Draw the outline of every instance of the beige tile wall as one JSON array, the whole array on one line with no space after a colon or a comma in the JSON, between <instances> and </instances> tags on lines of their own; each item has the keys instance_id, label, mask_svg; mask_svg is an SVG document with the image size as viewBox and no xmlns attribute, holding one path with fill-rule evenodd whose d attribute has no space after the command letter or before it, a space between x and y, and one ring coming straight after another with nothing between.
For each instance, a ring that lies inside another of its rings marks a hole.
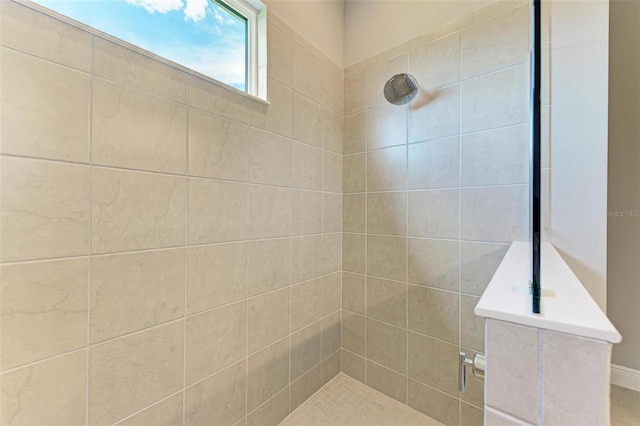
<instances>
[{"instance_id":1,"label":"beige tile wall","mask_svg":"<svg viewBox=\"0 0 640 426\"><path fill-rule=\"evenodd\" d=\"M268 16L270 106L266 106L11 1L0 2L2 100L0 279L0 424L102 424L275 424L341 370L342 71L273 16Z\"/></svg>"},{"instance_id":2,"label":"beige tile wall","mask_svg":"<svg viewBox=\"0 0 640 426\"><path fill-rule=\"evenodd\" d=\"M472 311L511 241L528 239L529 109L529 8L525 2L502 2L460 19L345 71L343 192L343 279L342 370L348 374L443 423L452 426L482 424L483 382L472 377L467 394L458 392L458 352L463 349L470 357L484 350L484 324ZM411 105L390 106L381 95L385 80L399 72L411 72L417 79L421 90Z\"/></svg>"}]
</instances>

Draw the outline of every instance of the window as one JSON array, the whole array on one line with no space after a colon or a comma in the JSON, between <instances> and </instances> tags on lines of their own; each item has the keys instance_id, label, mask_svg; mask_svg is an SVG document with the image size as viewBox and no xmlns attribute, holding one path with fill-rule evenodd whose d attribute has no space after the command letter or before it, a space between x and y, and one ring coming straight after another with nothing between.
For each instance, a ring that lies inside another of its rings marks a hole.
<instances>
[{"instance_id":1,"label":"window","mask_svg":"<svg viewBox=\"0 0 640 426\"><path fill-rule=\"evenodd\" d=\"M266 9L259 0L67 0L33 0L37 3L82 23L242 91L266 99L266 95L258 79L263 78L266 67Z\"/></svg>"}]
</instances>

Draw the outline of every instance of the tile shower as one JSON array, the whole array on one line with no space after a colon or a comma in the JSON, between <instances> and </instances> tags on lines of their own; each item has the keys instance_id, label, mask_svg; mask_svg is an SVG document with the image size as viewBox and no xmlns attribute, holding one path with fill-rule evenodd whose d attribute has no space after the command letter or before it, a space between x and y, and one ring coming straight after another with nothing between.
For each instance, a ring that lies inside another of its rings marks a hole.
<instances>
[{"instance_id":1,"label":"tile shower","mask_svg":"<svg viewBox=\"0 0 640 426\"><path fill-rule=\"evenodd\" d=\"M0 279L0 424L184 424L275 425L341 371L447 425L481 423L482 384L474 381L468 394L457 391L457 351L472 354L483 349L483 327L471 311L511 240L526 239L528 143L528 7L522 3L498 3L343 71L272 14L268 18L269 107L12 2L1 1L2 97ZM401 71L415 75L422 91L410 105L388 105L381 94L385 79Z\"/></svg>"}]
</instances>

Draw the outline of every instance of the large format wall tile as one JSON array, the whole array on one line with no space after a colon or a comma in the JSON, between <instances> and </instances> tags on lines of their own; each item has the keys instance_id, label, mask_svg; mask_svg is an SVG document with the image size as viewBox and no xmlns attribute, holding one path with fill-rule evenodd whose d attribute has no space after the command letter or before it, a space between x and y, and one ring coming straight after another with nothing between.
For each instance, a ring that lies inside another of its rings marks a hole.
<instances>
[{"instance_id":1,"label":"large format wall tile","mask_svg":"<svg viewBox=\"0 0 640 426\"><path fill-rule=\"evenodd\" d=\"M93 74L99 77L131 87L146 93L165 98L184 104L187 102L187 78L186 74L168 65L139 54L124 47L95 36L93 48Z\"/></svg>"},{"instance_id":2,"label":"large format wall tile","mask_svg":"<svg viewBox=\"0 0 640 426\"><path fill-rule=\"evenodd\" d=\"M183 414L183 393L181 392L166 399L132 416L121 422L117 423L120 426L145 426L149 425L164 426L173 426L182 422Z\"/></svg>"},{"instance_id":3,"label":"large format wall tile","mask_svg":"<svg viewBox=\"0 0 640 426\"><path fill-rule=\"evenodd\" d=\"M296 332L291 335L291 354L290 377L292 381L296 379L316 365L321 361L321 323L317 322Z\"/></svg>"},{"instance_id":4,"label":"large format wall tile","mask_svg":"<svg viewBox=\"0 0 640 426\"><path fill-rule=\"evenodd\" d=\"M436 289L418 286L409 285L408 292L408 329L455 344L458 342L459 315L459 302L457 293Z\"/></svg>"},{"instance_id":5,"label":"large format wall tile","mask_svg":"<svg viewBox=\"0 0 640 426\"><path fill-rule=\"evenodd\" d=\"M460 78L460 32L455 33L439 39L409 52L409 72L417 79L419 86L422 91L427 91L450 85L458 82Z\"/></svg>"},{"instance_id":6,"label":"large format wall tile","mask_svg":"<svg viewBox=\"0 0 640 426\"><path fill-rule=\"evenodd\" d=\"M91 342L97 342L179 318L184 314L185 268L185 253L183 249L178 249L91 257L91 307L90 330Z\"/></svg>"},{"instance_id":7,"label":"large format wall tile","mask_svg":"<svg viewBox=\"0 0 640 426\"><path fill-rule=\"evenodd\" d=\"M291 286L291 325L292 331L302 328L321 318L321 280L320 278Z\"/></svg>"},{"instance_id":8,"label":"large format wall tile","mask_svg":"<svg viewBox=\"0 0 640 426\"><path fill-rule=\"evenodd\" d=\"M250 185L249 189L248 210L248 238L255 239L281 237L289 236L291 231L291 197L292 189L267 186ZM243 214L238 211L238 215ZM239 204L242 201L238 199ZM236 220L240 221L241 217Z\"/></svg>"},{"instance_id":9,"label":"large format wall tile","mask_svg":"<svg viewBox=\"0 0 640 426\"><path fill-rule=\"evenodd\" d=\"M184 178L164 175L97 168L93 168L92 218L92 253L100 253L179 246L185 243L185 213L186 183Z\"/></svg>"},{"instance_id":10,"label":"large format wall tile","mask_svg":"<svg viewBox=\"0 0 640 426\"><path fill-rule=\"evenodd\" d=\"M252 355L248 358L247 397L247 410L252 411L271 397L287 386L289 373L289 343L288 339L283 339L278 342Z\"/></svg>"},{"instance_id":11,"label":"large format wall tile","mask_svg":"<svg viewBox=\"0 0 640 426\"><path fill-rule=\"evenodd\" d=\"M290 264L291 260L290 251L290 243L289 239L277 239L275 240L269 240L253 241L248 243L247 279L248 295L253 296L272 290L289 285L290 281Z\"/></svg>"},{"instance_id":12,"label":"large format wall tile","mask_svg":"<svg viewBox=\"0 0 640 426\"><path fill-rule=\"evenodd\" d=\"M458 241L410 238L408 244L408 282L453 291L458 291L458 283L459 257Z\"/></svg>"},{"instance_id":13,"label":"large format wall tile","mask_svg":"<svg viewBox=\"0 0 640 426\"><path fill-rule=\"evenodd\" d=\"M84 255L89 253L89 167L71 164L1 156L0 191L2 195L0 227L0 261L4 262Z\"/></svg>"},{"instance_id":14,"label":"large format wall tile","mask_svg":"<svg viewBox=\"0 0 640 426\"><path fill-rule=\"evenodd\" d=\"M2 391L2 398L0 404L0 424L35 425L53 424L64 425L85 425L86 411L86 384L87 356L86 351L79 351L4 374L0 378L0 387Z\"/></svg>"},{"instance_id":15,"label":"large format wall tile","mask_svg":"<svg viewBox=\"0 0 640 426\"><path fill-rule=\"evenodd\" d=\"M185 394L185 425L203 426L212 424L231 425L243 418L246 412L246 389L247 379L245 361L236 364L186 389Z\"/></svg>"},{"instance_id":16,"label":"large format wall tile","mask_svg":"<svg viewBox=\"0 0 640 426\"><path fill-rule=\"evenodd\" d=\"M252 353L288 335L290 331L290 292L288 287L280 290L265 294L249 300L248 303L248 339L249 353Z\"/></svg>"},{"instance_id":17,"label":"large format wall tile","mask_svg":"<svg viewBox=\"0 0 640 426\"><path fill-rule=\"evenodd\" d=\"M1 70L0 83L2 87L0 98L2 125L2 143L0 149L2 153L78 162L88 162L89 158L89 108L90 80L89 75L2 47L0 48ZM5 44L5 34L17 44L22 44L13 33L8 33L4 23L12 20L11 16L5 17L5 10L17 8L13 2L2 2L2 43ZM69 42L63 38L59 40L61 47ZM30 40L29 32L24 32L24 40ZM15 23L14 27L24 25Z\"/></svg>"},{"instance_id":18,"label":"large format wall tile","mask_svg":"<svg viewBox=\"0 0 640 426\"><path fill-rule=\"evenodd\" d=\"M247 353L247 303L243 301L237 303L209 311L187 318L185 351L185 367L186 385L191 384L207 376L244 358Z\"/></svg>"},{"instance_id":19,"label":"large format wall tile","mask_svg":"<svg viewBox=\"0 0 640 426\"><path fill-rule=\"evenodd\" d=\"M448 394L457 396L458 392L458 350L457 345L446 343L439 340L411 332L408 332L408 376L413 379L428 385Z\"/></svg>"},{"instance_id":20,"label":"large format wall tile","mask_svg":"<svg viewBox=\"0 0 640 426\"><path fill-rule=\"evenodd\" d=\"M460 141L458 136L448 138L432 140L422 143L410 144L408 147L408 189L424 189L457 187L459 184L459 171Z\"/></svg>"},{"instance_id":21,"label":"large format wall tile","mask_svg":"<svg viewBox=\"0 0 640 426\"><path fill-rule=\"evenodd\" d=\"M409 192L408 197L408 234L412 236L423 237L457 239L459 230L459 190L453 189L451 190L435 190L427 191Z\"/></svg>"},{"instance_id":22,"label":"large format wall tile","mask_svg":"<svg viewBox=\"0 0 640 426\"><path fill-rule=\"evenodd\" d=\"M5 370L29 363L87 345L87 289L89 266L87 258L7 265L0 266L0 350L0 370Z\"/></svg>"},{"instance_id":23,"label":"large format wall tile","mask_svg":"<svg viewBox=\"0 0 640 426\"><path fill-rule=\"evenodd\" d=\"M367 232L371 234L402 235L406 235L407 221L407 196L405 192L388 192L386 193L368 193L366 206L367 216Z\"/></svg>"},{"instance_id":24,"label":"large format wall tile","mask_svg":"<svg viewBox=\"0 0 640 426\"><path fill-rule=\"evenodd\" d=\"M406 327L406 305L407 297L405 284L400 282L385 280L372 277L368 277L366 285L366 303L367 315L372 318L402 327Z\"/></svg>"},{"instance_id":25,"label":"large format wall tile","mask_svg":"<svg viewBox=\"0 0 640 426\"><path fill-rule=\"evenodd\" d=\"M409 379L408 388L408 405L413 408L448 426L456 426L460 424L460 401L457 399L413 380Z\"/></svg>"},{"instance_id":26,"label":"large format wall tile","mask_svg":"<svg viewBox=\"0 0 640 426\"><path fill-rule=\"evenodd\" d=\"M142 93L98 79L93 79L92 159L95 164L153 171L183 174L186 168L186 146L187 108L183 105Z\"/></svg>"},{"instance_id":27,"label":"large format wall tile","mask_svg":"<svg viewBox=\"0 0 640 426\"><path fill-rule=\"evenodd\" d=\"M188 244L196 244L243 240L247 238L248 206L249 200L248 195L249 185L232 182L197 179L191 178L189 182L188 211Z\"/></svg>"},{"instance_id":28,"label":"large format wall tile","mask_svg":"<svg viewBox=\"0 0 640 426\"><path fill-rule=\"evenodd\" d=\"M184 341L184 323L180 321L105 343L90 349L89 364L89 424L109 424L141 409L156 401L181 389L183 383Z\"/></svg>"},{"instance_id":29,"label":"large format wall tile","mask_svg":"<svg viewBox=\"0 0 640 426\"><path fill-rule=\"evenodd\" d=\"M367 274L383 278L400 281L406 280L406 246L407 242L405 237L377 236L371 235L367 237Z\"/></svg>"},{"instance_id":30,"label":"large format wall tile","mask_svg":"<svg viewBox=\"0 0 640 426\"><path fill-rule=\"evenodd\" d=\"M189 175L239 181L248 181L249 138L248 127L242 124L216 116L194 108L189 108L189 148Z\"/></svg>"},{"instance_id":31,"label":"large format wall tile","mask_svg":"<svg viewBox=\"0 0 640 426\"><path fill-rule=\"evenodd\" d=\"M367 319L366 330L366 348L367 358L372 360L402 374L406 373L406 330L371 319Z\"/></svg>"},{"instance_id":32,"label":"large format wall tile","mask_svg":"<svg viewBox=\"0 0 640 426\"><path fill-rule=\"evenodd\" d=\"M409 120L409 127L408 142L419 142L429 140L442 138L459 134L460 130L460 89L458 85L449 87L422 94L416 97L410 107Z\"/></svg>"}]
</instances>

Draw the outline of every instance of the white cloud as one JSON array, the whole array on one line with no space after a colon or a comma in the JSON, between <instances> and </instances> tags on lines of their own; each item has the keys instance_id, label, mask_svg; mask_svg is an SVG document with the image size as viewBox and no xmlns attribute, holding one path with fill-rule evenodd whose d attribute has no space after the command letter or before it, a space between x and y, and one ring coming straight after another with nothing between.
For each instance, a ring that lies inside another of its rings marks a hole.
<instances>
[{"instance_id":1,"label":"white cloud","mask_svg":"<svg viewBox=\"0 0 640 426\"><path fill-rule=\"evenodd\" d=\"M145 8L149 13L153 13L157 12L162 14L167 13L171 11L177 10L181 10L184 6L182 0L124 0L129 4Z\"/></svg>"},{"instance_id":2,"label":"white cloud","mask_svg":"<svg viewBox=\"0 0 640 426\"><path fill-rule=\"evenodd\" d=\"M194 22L197 22L201 20L206 16L206 12L209 0L186 0L186 6L184 9L185 20L190 20Z\"/></svg>"},{"instance_id":3,"label":"white cloud","mask_svg":"<svg viewBox=\"0 0 640 426\"><path fill-rule=\"evenodd\" d=\"M221 25L232 25L238 22L233 19L233 18L229 16L227 16L226 12L224 15L216 8L214 8L214 15L217 23Z\"/></svg>"}]
</instances>

